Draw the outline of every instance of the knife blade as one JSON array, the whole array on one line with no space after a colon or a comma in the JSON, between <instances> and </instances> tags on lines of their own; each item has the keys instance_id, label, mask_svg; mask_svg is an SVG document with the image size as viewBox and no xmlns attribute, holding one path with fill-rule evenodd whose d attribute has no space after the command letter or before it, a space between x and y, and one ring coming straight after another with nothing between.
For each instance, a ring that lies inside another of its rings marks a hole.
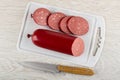
<instances>
[{"instance_id":1,"label":"knife blade","mask_svg":"<svg viewBox=\"0 0 120 80\"><path fill-rule=\"evenodd\" d=\"M37 62L23 61L25 62L21 62L20 64L25 67L30 68L37 70L46 71L56 73L63 72L75 74L84 75L89 75L89 76L94 74L94 71L93 70L89 68L79 67L74 67L70 66L58 65L46 63Z\"/></svg>"}]
</instances>

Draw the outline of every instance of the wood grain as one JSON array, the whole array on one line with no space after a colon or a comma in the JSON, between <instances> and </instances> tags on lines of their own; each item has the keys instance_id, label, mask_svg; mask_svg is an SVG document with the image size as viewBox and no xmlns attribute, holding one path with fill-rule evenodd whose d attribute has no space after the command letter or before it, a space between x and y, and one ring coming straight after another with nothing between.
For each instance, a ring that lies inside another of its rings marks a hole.
<instances>
[{"instance_id":1,"label":"wood grain","mask_svg":"<svg viewBox=\"0 0 120 80\"><path fill-rule=\"evenodd\" d=\"M120 4L119 6L120 0L68 0L70 1L66 0L0 0L0 80L50 80L48 79L55 80L119 80L120 78L120 31ZM94 76L90 77L86 77L78 75L68 74L64 74L63 76L63 73L59 74L56 74L44 72L40 72L25 68L18 64L19 61L26 61L24 60L33 61L39 61L43 62L56 63L68 65L75 65L73 64L64 62L64 61L57 59L52 58L44 55L32 53L33 52L21 52L16 49L16 45L18 37L19 32L21 27L21 24L25 9L26 4L31 1L55 6L83 12L91 13L94 14L104 16L104 17L106 21L106 36L105 45L103 50L102 55L98 63L95 68L96 73Z\"/></svg>"},{"instance_id":2,"label":"wood grain","mask_svg":"<svg viewBox=\"0 0 120 80\"><path fill-rule=\"evenodd\" d=\"M64 72L74 74L81 75L85 75L90 76L94 75L94 70L93 70L89 68L78 67L74 67L68 66L58 65L57 67L60 72Z\"/></svg>"}]
</instances>

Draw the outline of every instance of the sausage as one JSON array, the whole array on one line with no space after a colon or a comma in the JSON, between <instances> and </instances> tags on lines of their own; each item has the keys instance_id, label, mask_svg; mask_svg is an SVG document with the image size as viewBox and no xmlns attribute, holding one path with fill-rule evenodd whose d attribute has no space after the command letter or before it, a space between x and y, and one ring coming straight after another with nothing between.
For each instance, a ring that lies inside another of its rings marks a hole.
<instances>
[{"instance_id":1,"label":"sausage","mask_svg":"<svg viewBox=\"0 0 120 80\"><path fill-rule=\"evenodd\" d=\"M39 25L46 26L47 26L47 20L49 15L51 14L50 11L44 8L39 8L36 10L35 11L31 16L35 22L36 23Z\"/></svg>"},{"instance_id":2,"label":"sausage","mask_svg":"<svg viewBox=\"0 0 120 80\"><path fill-rule=\"evenodd\" d=\"M89 25L87 21L87 20L84 19L84 18L76 16L73 16L73 17L69 19L68 24L68 29L74 34L79 35L83 35L87 33L89 29Z\"/></svg>"},{"instance_id":3,"label":"sausage","mask_svg":"<svg viewBox=\"0 0 120 80\"><path fill-rule=\"evenodd\" d=\"M60 30L64 32L65 33L71 34L71 32L69 30L67 25L68 21L71 17L72 16L67 16L63 18L60 22Z\"/></svg>"},{"instance_id":4,"label":"sausage","mask_svg":"<svg viewBox=\"0 0 120 80\"><path fill-rule=\"evenodd\" d=\"M59 23L64 16L65 18L65 14L64 14L60 12L56 12L52 14L51 14L48 19L48 23L49 27L55 30L59 30Z\"/></svg>"},{"instance_id":5,"label":"sausage","mask_svg":"<svg viewBox=\"0 0 120 80\"><path fill-rule=\"evenodd\" d=\"M70 55L75 56L79 56L83 53L84 49L84 43L82 39L80 38L79 38L62 33L56 32L55 32L43 29L37 29L32 35L28 34L28 38L31 37L32 37L32 41L36 46L41 47L52 50L64 53Z\"/></svg>"}]
</instances>

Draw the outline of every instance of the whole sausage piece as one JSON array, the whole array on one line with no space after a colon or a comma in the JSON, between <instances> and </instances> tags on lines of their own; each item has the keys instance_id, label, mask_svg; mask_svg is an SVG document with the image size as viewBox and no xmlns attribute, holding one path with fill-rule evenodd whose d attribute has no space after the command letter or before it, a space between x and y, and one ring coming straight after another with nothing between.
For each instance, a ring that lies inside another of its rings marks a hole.
<instances>
[{"instance_id":1,"label":"whole sausage piece","mask_svg":"<svg viewBox=\"0 0 120 80\"><path fill-rule=\"evenodd\" d=\"M37 29L32 35L28 34L27 36L29 37L27 38L31 37L33 43L37 46L45 48L56 51L60 52L74 56L79 56L83 53L84 49L84 43L82 39L80 38L79 38L62 33L56 32L55 32L43 29Z\"/></svg>"}]
</instances>

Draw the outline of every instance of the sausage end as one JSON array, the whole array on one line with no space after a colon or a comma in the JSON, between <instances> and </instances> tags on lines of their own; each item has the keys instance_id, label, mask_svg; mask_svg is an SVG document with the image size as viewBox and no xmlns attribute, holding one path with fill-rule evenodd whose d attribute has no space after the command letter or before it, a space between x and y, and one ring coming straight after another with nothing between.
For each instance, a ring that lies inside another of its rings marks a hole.
<instances>
[{"instance_id":1,"label":"sausage end","mask_svg":"<svg viewBox=\"0 0 120 80\"><path fill-rule=\"evenodd\" d=\"M80 38L76 38L73 43L72 46L72 50L71 48L73 56L77 56L76 57L81 55L84 51L84 43L82 39Z\"/></svg>"}]
</instances>

